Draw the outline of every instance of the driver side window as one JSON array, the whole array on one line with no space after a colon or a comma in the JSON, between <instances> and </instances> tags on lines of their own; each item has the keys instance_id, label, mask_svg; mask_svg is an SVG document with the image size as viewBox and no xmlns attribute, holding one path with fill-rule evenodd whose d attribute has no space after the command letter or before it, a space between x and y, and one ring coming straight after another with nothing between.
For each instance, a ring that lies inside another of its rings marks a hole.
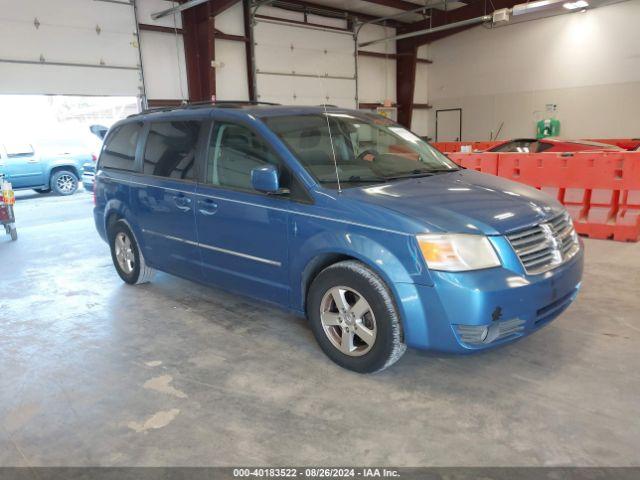
<instances>
[{"instance_id":1,"label":"driver side window","mask_svg":"<svg viewBox=\"0 0 640 480\"><path fill-rule=\"evenodd\" d=\"M270 164L277 166L281 172L280 163L275 155L263 140L247 127L229 122L216 122L210 140L209 150L207 162L207 183L218 186L254 191L251 182L251 172L254 168ZM281 178L281 184L285 180Z\"/></svg>"}]
</instances>

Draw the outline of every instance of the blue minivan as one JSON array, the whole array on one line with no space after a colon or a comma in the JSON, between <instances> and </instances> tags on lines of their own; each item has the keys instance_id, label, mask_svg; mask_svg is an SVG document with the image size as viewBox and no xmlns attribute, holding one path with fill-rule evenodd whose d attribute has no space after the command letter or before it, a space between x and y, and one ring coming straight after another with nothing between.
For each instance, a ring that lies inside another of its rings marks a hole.
<instances>
[{"instance_id":1,"label":"blue minivan","mask_svg":"<svg viewBox=\"0 0 640 480\"><path fill-rule=\"evenodd\" d=\"M583 267L583 248L565 208L546 194L524 185L462 168L405 128L379 115L331 107L298 107L229 103L143 112L115 124L108 133L98 162L95 183L95 222L100 236L110 244L115 269L127 284L149 282L156 269L267 301L307 317L321 349L340 366L362 373L380 371L398 360L407 347L455 353L475 352L512 342L548 324L573 302L580 286Z\"/></svg>"}]
</instances>

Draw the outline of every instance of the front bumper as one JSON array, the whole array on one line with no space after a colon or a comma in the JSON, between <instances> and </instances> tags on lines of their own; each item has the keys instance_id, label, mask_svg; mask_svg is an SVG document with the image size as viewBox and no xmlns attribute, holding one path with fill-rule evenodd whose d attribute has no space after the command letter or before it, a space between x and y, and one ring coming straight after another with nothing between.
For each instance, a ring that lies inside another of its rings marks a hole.
<instances>
[{"instance_id":1,"label":"front bumper","mask_svg":"<svg viewBox=\"0 0 640 480\"><path fill-rule=\"evenodd\" d=\"M583 270L583 247L571 260L555 269L540 275L527 275L517 269L497 268L461 273L431 272L434 281L433 287L413 284L395 284L396 292L402 317L406 343L409 347L447 352L464 353L487 349L510 342L534 332L554 319L572 303L579 289Z\"/></svg>"}]
</instances>

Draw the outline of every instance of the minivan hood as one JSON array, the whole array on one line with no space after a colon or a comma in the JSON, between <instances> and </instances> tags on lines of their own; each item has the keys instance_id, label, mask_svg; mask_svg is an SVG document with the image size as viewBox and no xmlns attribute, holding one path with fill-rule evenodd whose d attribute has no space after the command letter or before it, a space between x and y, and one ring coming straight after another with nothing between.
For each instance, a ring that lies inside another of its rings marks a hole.
<instances>
[{"instance_id":1,"label":"minivan hood","mask_svg":"<svg viewBox=\"0 0 640 480\"><path fill-rule=\"evenodd\" d=\"M430 176L343 190L341 195L387 208L424 223L428 231L467 233L483 233L487 235L498 235L536 224L553 217L564 211L562 205L545 193L528 186L491 175L483 174L469 169Z\"/></svg>"}]
</instances>

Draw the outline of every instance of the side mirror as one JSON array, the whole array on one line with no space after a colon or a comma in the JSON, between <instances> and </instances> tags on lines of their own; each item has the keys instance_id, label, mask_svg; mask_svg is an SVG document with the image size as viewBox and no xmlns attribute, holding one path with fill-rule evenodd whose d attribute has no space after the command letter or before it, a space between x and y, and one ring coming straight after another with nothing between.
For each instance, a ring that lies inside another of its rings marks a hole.
<instances>
[{"instance_id":1,"label":"side mirror","mask_svg":"<svg viewBox=\"0 0 640 480\"><path fill-rule=\"evenodd\" d=\"M255 190L267 193L280 193L279 182L279 176L278 169L273 165L266 165L261 167L257 167L251 170L251 180L252 186Z\"/></svg>"}]
</instances>

